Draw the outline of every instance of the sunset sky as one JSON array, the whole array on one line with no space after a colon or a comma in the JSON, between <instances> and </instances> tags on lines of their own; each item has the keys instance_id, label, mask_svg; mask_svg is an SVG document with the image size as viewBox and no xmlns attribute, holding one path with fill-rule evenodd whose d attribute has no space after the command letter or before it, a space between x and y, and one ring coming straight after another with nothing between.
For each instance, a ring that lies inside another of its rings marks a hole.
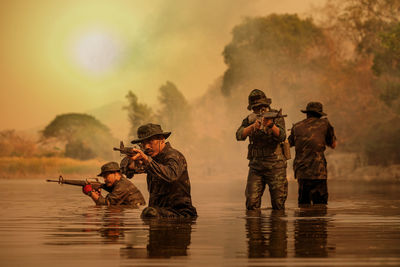
<instances>
[{"instance_id":1,"label":"sunset sky","mask_svg":"<svg viewBox=\"0 0 400 267\"><path fill-rule=\"evenodd\" d=\"M226 67L221 54L225 45L230 41L232 28L243 20L244 16L258 16L273 13L297 13L301 15L310 10L311 6L321 6L326 0L200 0L159 0L139 1L117 0L112 1L96 0L73 0L67 1L45 0L6 0L0 2L0 83L1 91L0 129L27 129L46 124L58 114L69 112L84 112L117 101L124 101L126 93L130 90L137 94L140 100L149 104L156 104L157 89L168 80L174 82L189 100L202 95L217 78L222 75Z\"/></svg>"}]
</instances>

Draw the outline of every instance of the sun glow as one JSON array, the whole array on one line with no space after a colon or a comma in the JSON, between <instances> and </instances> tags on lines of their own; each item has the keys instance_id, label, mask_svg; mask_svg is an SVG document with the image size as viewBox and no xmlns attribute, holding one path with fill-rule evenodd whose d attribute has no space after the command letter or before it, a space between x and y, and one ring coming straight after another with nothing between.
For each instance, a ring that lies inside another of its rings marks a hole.
<instances>
[{"instance_id":1,"label":"sun glow","mask_svg":"<svg viewBox=\"0 0 400 267\"><path fill-rule=\"evenodd\" d=\"M80 35L73 44L72 52L74 60L79 66L92 74L97 75L104 74L116 68L121 61L123 48L121 42L117 40L115 36L105 31L97 30L93 30Z\"/></svg>"}]
</instances>

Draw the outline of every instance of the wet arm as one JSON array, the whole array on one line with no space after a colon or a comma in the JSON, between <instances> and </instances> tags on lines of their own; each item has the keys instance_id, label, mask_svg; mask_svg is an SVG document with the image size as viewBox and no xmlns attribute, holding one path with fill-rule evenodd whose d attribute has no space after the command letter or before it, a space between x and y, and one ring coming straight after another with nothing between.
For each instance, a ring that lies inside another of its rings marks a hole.
<instances>
[{"instance_id":1,"label":"wet arm","mask_svg":"<svg viewBox=\"0 0 400 267\"><path fill-rule=\"evenodd\" d=\"M247 137L253 133L256 127L256 125L255 123L251 124L249 123L248 118L245 118L242 123L238 130L236 132L236 137L237 141L244 141Z\"/></svg>"},{"instance_id":2,"label":"wet arm","mask_svg":"<svg viewBox=\"0 0 400 267\"><path fill-rule=\"evenodd\" d=\"M276 141L280 142L284 142L285 138L286 140L285 123L283 118L279 118L274 124L274 125L271 129L273 134L273 138L277 140Z\"/></svg>"}]
</instances>

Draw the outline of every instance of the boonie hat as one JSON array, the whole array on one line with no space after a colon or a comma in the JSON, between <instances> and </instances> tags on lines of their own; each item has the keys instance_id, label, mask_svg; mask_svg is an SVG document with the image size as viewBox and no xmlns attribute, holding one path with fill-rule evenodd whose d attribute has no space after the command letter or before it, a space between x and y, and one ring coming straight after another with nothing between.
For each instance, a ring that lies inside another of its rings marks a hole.
<instances>
[{"instance_id":1,"label":"boonie hat","mask_svg":"<svg viewBox=\"0 0 400 267\"><path fill-rule=\"evenodd\" d=\"M266 97L265 93L262 91L258 89L255 89L251 91L248 97L248 105L247 109L250 110L254 109L253 108L261 105L268 106L271 104L271 99Z\"/></svg>"},{"instance_id":2,"label":"boonie hat","mask_svg":"<svg viewBox=\"0 0 400 267\"><path fill-rule=\"evenodd\" d=\"M323 112L323 107L322 103L318 102L309 102L306 107L306 110L301 110L301 112L306 113L316 113L322 116L326 116L327 114Z\"/></svg>"},{"instance_id":3,"label":"boonie hat","mask_svg":"<svg viewBox=\"0 0 400 267\"><path fill-rule=\"evenodd\" d=\"M108 162L101 167L101 172L96 176L101 176L103 177L104 175L109 173L120 172L120 168L118 163L116 162Z\"/></svg>"},{"instance_id":4,"label":"boonie hat","mask_svg":"<svg viewBox=\"0 0 400 267\"><path fill-rule=\"evenodd\" d=\"M144 125L143 125L138 128L137 133L138 138L130 142L133 144L139 143L143 141L156 135L162 135L166 138L168 138L170 136L171 132L163 132L160 125L156 124L149 123Z\"/></svg>"}]
</instances>

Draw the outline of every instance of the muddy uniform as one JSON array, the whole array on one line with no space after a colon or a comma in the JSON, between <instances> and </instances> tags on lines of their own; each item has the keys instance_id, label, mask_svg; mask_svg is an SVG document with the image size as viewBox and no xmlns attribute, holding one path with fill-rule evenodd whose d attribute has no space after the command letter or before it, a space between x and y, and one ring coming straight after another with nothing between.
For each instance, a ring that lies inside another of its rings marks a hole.
<instances>
[{"instance_id":1,"label":"muddy uniform","mask_svg":"<svg viewBox=\"0 0 400 267\"><path fill-rule=\"evenodd\" d=\"M146 203L143 196L139 190L128 180L124 177L121 177L121 179L116 181L111 187L104 187L103 189L109 192L109 193L106 197L100 196L96 203L96 204L101 205L127 205L132 206L145 205Z\"/></svg>"},{"instance_id":2,"label":"muddy uniform","mask_svg":"<svg viewBox=\"0 0 400 267\"><path fill-rule=\"evenodd\" d=\"M325 118L310 117L293 125L288 140L291 146L295 146L296 155L294 161L294 168L295 178L298 179L299 187L299 191L298 204L310 204L311 200L315 204L326 204L328 199L327 181L327 163L324 154L326 146L332 146L332 145L336 139L333 128L327 119Z\"/></svg>"},{"instance_id":3,"label":"muddy uniform","mask_svg":"<svg viewBox=\"0 0 400 267\"><path fill-rule=\"evenodd\" d=\"M284 141L286 137L285 130L285 123L283 118L275 119L275 125L280 129L280 134L278 137L273 134L271 129L261 130L257 130L249 136L250 142L248 148L249 170L246 189L245 193L246 197L246 208L249 210L260 208L261 204L261 199L265 189L266 184L268 184L271 197L271 202L273 209L284 209L284 205L287 197L288 189L288 182L286 176L286 169L287 165L282 150L280 143ZM236 133L236 137L238 141L246 140L242 136L243 130L254 122L254 113L244 119ZM269 111L277 112L275 109Z\"/></svg>"},{"instance_id":4,"label":"muddy uniform","mask_svg":"<svg viewBox=\"0 0 400 267\"><path fill-rule=\"evenodd\" d=\"M151 159L149 164L146 166L148 190L150 195L149 198L149 207L143 210L142 217L154 217L155 214L158 217L196 217L197 215L196 209L192 205L190 190L190 182L188 174L187 165L185 158L180 152L172 148L169 142L167 142L165 147L158 155Z\"/></svg>"}]
</instances>

